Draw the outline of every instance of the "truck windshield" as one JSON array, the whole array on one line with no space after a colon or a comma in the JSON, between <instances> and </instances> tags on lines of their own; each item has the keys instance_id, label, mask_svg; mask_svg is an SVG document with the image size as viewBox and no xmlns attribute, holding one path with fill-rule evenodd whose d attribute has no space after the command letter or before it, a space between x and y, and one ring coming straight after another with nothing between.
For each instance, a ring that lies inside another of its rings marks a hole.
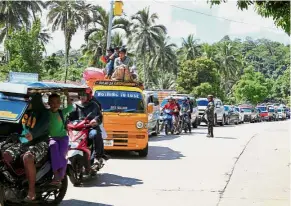
<instances>
[{"instance_id":1,"label":"truck windshield","mask_svg":"<svg viewBox=\"0 0 291 206\"><path fill-rule=\"evenodd\" d=\"M126 91L106 90L97 90L94 95L100 103L101 103L103 112L110 112L131 113L145 113L145 108L143 100L142 94L138 92Z\"/></svg>"},{"instance_id":2,"label":"truck windshield","mask_svg":"<svg viewBox=\"0 0 291 206\"><path fill-rule=\"evenodd\" d=\"M230 109L230 107L228 106L224 106L225 111L229 111Z\"/></svg>"},{"instance_id":3,"label":"truck windshield","mask_svg":"<svg viewBox=\"0 0 291 206\"><path fill-rule=\"evenodd\" d=\"M282 112L282 109L277 109L277 112Z\"/></svg>"},{"instance_id":4,"label":"truck windshield","mask_svg":"<svg viewBox=\"0 0 291 206\"><path fill-rule=\"evenodd\" d=\"M274 108L270 108L269 111L270 112L274 112Z\"/></svg>"},{"instance_id":5,"label":"truck windshield","mask_svg":"<svg viewBox=\"0 0 291 206\"><path fill-rule=\"evenodd\" d=\"M207 106L208 104L208 100L197 100L198 107L199 106Z\"/></svg>"}]
</instances>

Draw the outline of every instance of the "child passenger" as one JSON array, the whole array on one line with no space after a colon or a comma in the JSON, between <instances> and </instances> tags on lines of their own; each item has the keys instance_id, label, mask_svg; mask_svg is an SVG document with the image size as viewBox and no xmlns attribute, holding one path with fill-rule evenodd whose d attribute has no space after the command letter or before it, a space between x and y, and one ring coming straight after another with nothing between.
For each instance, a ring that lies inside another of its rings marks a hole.
<instances>
[{"instance_id":1,"label":"child passenger","mask_svg":"<svg viewBox=\"0 0 291 206\"><path fill-rule=\"evenodd\" d=\"M57 94L51 94L49 97L50 115L49 128L50 140L49 144L51 159L52 168L54 173L54 178L51 184L59 184L65 176L67 163L66 156L68 150L68 146L69 140L65 124L65 120L69 113L73 111L73 106L68 93L66 90L65 94L67 97L67 101L68 107L61 110L60 108L61 104L61 97Z\"/></svg>"}]
</instances>

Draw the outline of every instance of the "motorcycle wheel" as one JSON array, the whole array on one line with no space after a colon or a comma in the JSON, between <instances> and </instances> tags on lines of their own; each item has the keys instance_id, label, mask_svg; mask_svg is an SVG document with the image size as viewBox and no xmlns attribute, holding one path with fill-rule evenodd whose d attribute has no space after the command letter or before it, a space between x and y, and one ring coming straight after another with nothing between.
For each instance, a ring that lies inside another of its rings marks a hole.
<instances>
[{"instance_id":1,"label":"motorcycle wheel","mask_svg":"<svg viewBox=\"0 0 291 206\"><path fill-rule=\"evenodd\" d=\"M192 127L191 129L191 123L188 123L188 130L190 134L191 132Z\"/></svg>"},{"instance_id":2,"label":"motorcycle wheel","mask_svg":"<svg viewBox=\"0 0 291 206\"><path fill-rule=\"evenodd\" d=\"M5 198L4 187L2 186L0 186L0 206L4 206Z\"/></svg>"},{"instance_id":3,"label":"motorcycle wheel","mask_svg":"<svg viewBox=\"0 0 291 206\"><path fill-rule=\"evenodd\" d=\"M80 172L73 170L72 166L68 165L67 171L69 178L71 182L74 186L80 186L82 182L83 178L82 168L78 168L81 166L77 165L76 166L77 169L75 169L80 171Z\"/></svg>"},{"instance_id":4,"label":"motorcycle wheel","mask_svg":"<svg viewBox=\"0 0 291 206\"><path fill-rule=\"evenodd\" d=\"M56 189L58 190L43 193L40 198L42 203L42 204L47 205L59 205L62 201L66 194L68 186L68 181L67 174L62 181L60 188ZM50 200L47 198L52 197L55 199L51 200L50 198Z\"/></svg>"},{"instance_id":5,"label":"motorcycle wheel","mask_svg":"<svg viewBox=\"0 0 291 206\"><path fill-rule=\"evenodd\" d=\"M169 130L168 126L169 128L168 124L165 124L165 134L168 135L169 131L167 130Z\"/></svg>"}]
</instances>

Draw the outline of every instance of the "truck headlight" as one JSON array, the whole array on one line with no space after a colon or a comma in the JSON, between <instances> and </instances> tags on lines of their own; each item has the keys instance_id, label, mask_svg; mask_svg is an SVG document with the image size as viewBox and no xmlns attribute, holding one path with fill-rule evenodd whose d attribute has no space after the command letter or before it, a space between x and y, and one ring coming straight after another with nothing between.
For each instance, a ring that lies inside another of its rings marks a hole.
<instances>
[{"instance_id":1,"label":"truck headlight","mask_svg":"<svg viewBox=\"0 0 291 206\"><path fill-rule=\"evenodd\" d=\"M140 121L139 120L136 124L136 126L138 129L142 129L144 127L144 123Z\"/></svg>"}]
</instances>

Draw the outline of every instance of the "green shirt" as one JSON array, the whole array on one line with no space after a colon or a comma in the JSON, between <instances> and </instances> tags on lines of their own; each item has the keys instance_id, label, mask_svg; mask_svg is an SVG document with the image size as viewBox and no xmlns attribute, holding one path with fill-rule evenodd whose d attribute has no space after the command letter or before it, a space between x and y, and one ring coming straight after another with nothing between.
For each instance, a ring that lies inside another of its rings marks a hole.
<instances>
[{"instance_id":1,"label":"green shirt","mask_svg":"<svg viewBox=\"0 0 291 206\"><path fill-rule=\"evenodd\" d=\"M50 114L49 125L49 135L52 137L62 137L67 136L67 132L65 128L61 118L58 111L56 112L54 112L50 111L49 114ZM63 109L62 112L65 120L69 113L73 111L73 105L69 105L68 107Z\"/></svg>"}]
</instances>

